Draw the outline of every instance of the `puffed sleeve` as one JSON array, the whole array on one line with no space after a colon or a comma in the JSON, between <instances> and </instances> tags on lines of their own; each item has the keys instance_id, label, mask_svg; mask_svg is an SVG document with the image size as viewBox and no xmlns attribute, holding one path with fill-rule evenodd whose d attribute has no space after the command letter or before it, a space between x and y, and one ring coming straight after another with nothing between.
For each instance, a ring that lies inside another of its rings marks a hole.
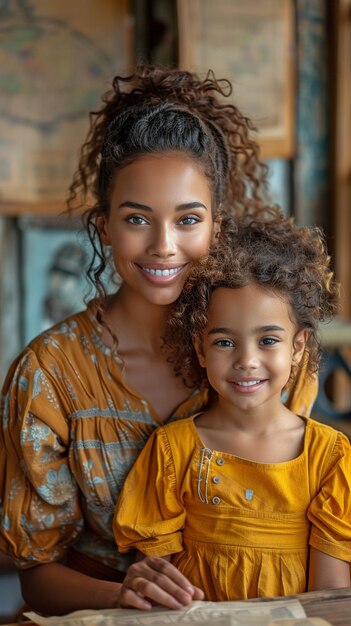
<instances>
[{"instance_id":1,"label":"puffed sleeve","mask_svg":"<svg viewBox=\"0 0 351 626\"><path fill-rule=\"evenodd\" d=\"M338 433L332 452L330 461L319 491L312 501L306 515L311 523L310 545L326 554L345 561L351 562L351 451L350 444L345 435Z\"/></svg>"},{"instance_id":2,"label":"puffed sleeve","mask_svg":"<svg viewBox=\"0 0 351 626\"><path fill-rule=\"evenodd\" d=\"M152 434L131 470L124 484L117 506L114 519L113 528L116 541L121 552L126 552L132 548L136 548L145 554L156 556L164 556L182 551L182 531L185 520L185 511L178 494L175 468L168 439L165 429L161 427Z\"/></svg>"},{"instance_id":3,"label":"puffed sleeve","mask_svg":"<svg viewBox=\"0 0 351 626\"><path fill-rule=\"evenodd\" d=\"M1 547L14 556L16 564L22 568L62 559L67 546L74 542L82 528L83 520L80 508L78 487L71 473L68 460L69 428L67 413L55 388L55 375L45 369L32 349L27 349L14 363L7 376L1 397L0 414L0 521Z\"/></svg>"}]
</instances>

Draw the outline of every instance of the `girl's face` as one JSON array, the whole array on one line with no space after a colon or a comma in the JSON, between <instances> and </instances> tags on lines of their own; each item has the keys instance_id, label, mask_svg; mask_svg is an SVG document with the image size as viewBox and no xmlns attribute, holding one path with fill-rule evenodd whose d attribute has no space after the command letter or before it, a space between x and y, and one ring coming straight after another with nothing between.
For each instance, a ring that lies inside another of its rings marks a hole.
<instances>
[{"instance_id":1,"label":"girl's face","mask_svg":"<svg viewBox=\"0 0 351 626\"><path fill-rule=\"evenodd\" d=\"M207 253L215 228L212 212L212 196L209 181L194 161L186 155L180 153L143 156L117 172L111 196L109 216L105 218L100 218L98 225L103 243L111 246L116 270L123 280L122 289L141 295L153 304L166 305L175 301L180 294L185 280L194 262Z\"/></svg>"},{"instance_id":2,"label":"girl's face","mask_svg":"<svg viewBox=\"0 0 351 626\"><path fill-rule=\"evenodd\" d=\"M280 399L281 393L289 378L293 361L297 363L301 360L307 339L305 331L296 332L296 326L292 320L291 307L287 301L255 284L251 284L242 288L218 288L212 295L208 312L208 322L202 341L195 344L201 366L206 367L209 382L218 394L219 402L223 407L234 407L242 411L253 411L268 414L268 410L276 410L281 403Z\"/></svg>"}]
</instances>

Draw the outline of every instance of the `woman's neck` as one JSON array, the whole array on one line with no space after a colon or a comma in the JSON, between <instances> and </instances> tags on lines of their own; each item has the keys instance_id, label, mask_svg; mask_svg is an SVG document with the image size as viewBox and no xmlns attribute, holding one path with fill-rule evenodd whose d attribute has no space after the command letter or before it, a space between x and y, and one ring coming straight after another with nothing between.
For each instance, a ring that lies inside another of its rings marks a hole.
<instances>
[{"instance_id":1,"label":"woman's neck","mask_svg":"<svg viewBox=\"0 0 351 626\"><path fill-rule=\"evenodd\" d=\"M124 345L129 349L135 347L150 352L160 353L162 342L168 311L168 307L155 304L149 302L137 294L131 292L122 285L118 292L113 296L109 298L103 317L108 327L113 334L118 337L118 344L123 351Z\"/></svg>"}]
</instances>

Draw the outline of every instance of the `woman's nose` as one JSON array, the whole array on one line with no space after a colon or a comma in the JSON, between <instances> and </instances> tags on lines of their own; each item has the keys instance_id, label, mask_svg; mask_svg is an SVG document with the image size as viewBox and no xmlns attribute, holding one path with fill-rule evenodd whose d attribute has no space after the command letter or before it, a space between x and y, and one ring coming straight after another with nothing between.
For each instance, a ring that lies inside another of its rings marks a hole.
<instances>
[{"instance_id":1,"label":"woman's nose","mask_svg":"<svg viewBox=\"0 0 351 626\"><path fill-rule=\"evenodd\" d=\"M153 230L151 240L148 247L148 252L149 254L161 257L167 257L172 256L176 254L177 250L176 234L171 226L163 225L158 227Z\"/></svg>"}]
</instances>

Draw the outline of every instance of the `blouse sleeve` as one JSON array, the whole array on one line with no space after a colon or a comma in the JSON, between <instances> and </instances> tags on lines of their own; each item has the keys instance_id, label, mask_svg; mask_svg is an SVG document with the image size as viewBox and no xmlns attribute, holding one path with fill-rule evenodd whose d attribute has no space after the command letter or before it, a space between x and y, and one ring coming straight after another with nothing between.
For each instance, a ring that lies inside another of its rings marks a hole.
<instances>
[{"instance_id":1,"label":"blouse sleeve","mask_svg":"<svg viewBox=\"0 0 351 626\"><path fill-rule=\"evenodd\" d=\"M83 519L79 501L79 490L70 470L68 459L69 427L67 416L62 404L62 399L56 392L54 374L45 370L32 350L27 349L12 366L5 382L1 398L0 414L0 533L2 540L0 546L13 556L18 567L23 568L62 559L68 545L72 544L82 529Z\"/></svg>"},{"instance_id":2,"label":"blouse sleeve","mask_svg":"<svg viewBox=\"0 0 351 626\"><path fill-rule=\"evenodd\" d=\"M288 383L286 390L283 394L283 400L285 405L294 413L301 416L309 417L318 392L318 379L316 375L314 376L307 375L308 354L306 351L300 365L297 375L291 383Z\"/></svg>"},{"instance_id":3,"label":"blouse sleeve","mask_svg":"<svg viewBox=\"0 0 351 626\"><path fill-rule=\"evenodd\" d=\"M117 506L114 519L113 528L116 541L121 552L126 552L132 548L136 548L145 554L156 556L164 556L182 551L182 531L185 520L185 510L177 492L177 485L175 468L168 439L164 428L160 427L152 434L131 470L124 484Z\"/></svg>"},{"instance_id":4,"label":"blouse sleeve","mask_svg":"<svg viewBox=\"0 0 351 626\"><path fill-rule=\"evenodd\" d=\"M339 432L333 449L330 463L322 482L319 492L312 501L306 515L311 523L310 545L326 554L345 561L351 562L351 451L350 444L345 435Z\"/></svg>"}]
</instances>

